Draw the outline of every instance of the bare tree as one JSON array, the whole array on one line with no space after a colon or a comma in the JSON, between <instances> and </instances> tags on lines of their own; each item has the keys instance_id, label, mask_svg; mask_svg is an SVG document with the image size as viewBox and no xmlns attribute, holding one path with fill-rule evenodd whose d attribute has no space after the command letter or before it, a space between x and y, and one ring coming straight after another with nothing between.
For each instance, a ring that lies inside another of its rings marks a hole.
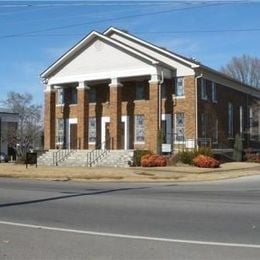
<instances>
[{"instance_id":1,"label":"bare tree","mask_svg":"<svg viewBox=\"0 0 260 260\"><path fill-rule=\"evenodd\" d=\"M260 58L256 57L252 57L248 55L243 55L240 57L233 57L230 61L229 63L222 67L221 66L221 71L225 74L246 84L255 87L260 88Z\"/></svg>"},{"instance_id":2,"label":"bare tree","mask_svg":"<svg viewBox=\"0 0 260 260\"><path fill-rule=\"evenodd\" d=\"M33 99L32 95L27 93L23 94L11 91L7 95L7 99L0 102L3 107L9 108L13 112L18 113L19 115L18 129L11 131L7 134L9 146L13 147L16 151L17 155L20 159L24 159L27 151L32 147L39 146L42 134L42 127L43 129L41 115L42 107L39 105L32 104Z\"/></svg>"}]
</instances>

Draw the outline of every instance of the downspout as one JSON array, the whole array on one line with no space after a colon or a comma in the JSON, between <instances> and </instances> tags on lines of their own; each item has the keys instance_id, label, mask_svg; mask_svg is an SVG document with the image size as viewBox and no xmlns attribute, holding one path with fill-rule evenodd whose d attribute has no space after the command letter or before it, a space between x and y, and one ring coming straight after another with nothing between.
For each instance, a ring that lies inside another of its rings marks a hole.
<instances>
[{"instance_id":1,"label":"downspout","mask_svg":"<svg viewBox=\"0 0 260 260\"><path fill-rule=\"evenodd\" d=\"M194 84L195 92L194 90L195 94L195 146L197 150L198 146L198 79L203 77L203 76L202 72L200 75L196 76L195 75L195 80Z\"/></svg>"},{"instance_id":2,"label":"downspout","mask_svg":"<svg viewBox=\"0 0 260 260\"><path fill-rule=\"evenodd\" d=\"M158 126L159 130L161 130L161 126L162 112L162 99L161 90L161 86L164 82L164 73L165 72L161 71L161 78L159 82L159 88L158 92L159 90L158 97L159 101L158 108L159 120L158 124L159 122Z\"/></svg>"},{"instance_id":3,"label":"downspout","mask_svg":"<svg viewBox=\"0 0 260 260\"><path fill-rule=\"evenodd\" d=\"M160 146L156 149L158 149L159 154L161 154L161 149L162 145L161 138L161 128L162 112L162 99L161 90L161 86L164 82L164 73L165 72L161 71L161 78L159 82L158 89L158 138L157 136L159 142L158 146Z\"/></svg>"}]
</instances>

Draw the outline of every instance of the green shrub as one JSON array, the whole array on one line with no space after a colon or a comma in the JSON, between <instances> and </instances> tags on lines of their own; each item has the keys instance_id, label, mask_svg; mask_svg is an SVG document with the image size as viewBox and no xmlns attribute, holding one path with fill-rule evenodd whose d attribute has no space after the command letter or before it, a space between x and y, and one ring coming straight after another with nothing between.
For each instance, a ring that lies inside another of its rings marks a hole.
<instances>
[{"instance_id":1,"label":"green shrub","mask_svg":"<svg viewBox=\"0 0 260 260\"><path fill-rule=\"evenodd\" d=\"M213 155L211 148L207 147L200 147L199 149L195 151L195 154L198 155L203 155L207 156L212 157Z\"/></svg>"},{"instance_id":2,"label":"green shrub","mask_svg":"<svg viewBox=\"0 0 260 260\"><path fill-rule=\"evenodd\" d=\"M178 159L177 160L185 164L190 164L191 166L193 158L196 156L195 151L181 151L183 152L179 152L177 156Z\"/></svg>"},{"instance_id":3,"label":"green shrub","mask_svg":"<svg viewBox=\"0 0 260 260\"><path fill-rule=\"evenodd\" d=\"M134 151L133 160L133 166L141 166L141 158L145 155L150 155L153 153L149 150L136 150Z\"/></svg>"},{"instance_id":4,"label":"green shrub","mask_svg":"<svg viewBox=\"0 0 260 260\"><path fill-rule=\"evenodd\" d=\"M199 155L203 155L211 157L213 157L213 154L211 149L207 147L200 147L202 148L191 150L185 150L177 154L177 161L179 161L185 164L193 165L193 159Z\"/></svg>"}]
</instances>

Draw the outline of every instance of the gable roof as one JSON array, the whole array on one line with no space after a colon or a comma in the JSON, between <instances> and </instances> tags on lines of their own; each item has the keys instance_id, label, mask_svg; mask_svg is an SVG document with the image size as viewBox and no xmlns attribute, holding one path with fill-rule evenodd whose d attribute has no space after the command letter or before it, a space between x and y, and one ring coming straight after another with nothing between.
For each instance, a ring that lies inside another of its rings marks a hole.
<instances>
[{"instance_id":1,"label":"gable roof","mask_svg":"<svg viewBox=\"0 0 260 260\"><path fill-rule=\"evenodd\" d=\"M157 46L147 41L145 41L129 33L122 30L120 30L114 27L111 27L107 29L103 34L107 36L111 36L114 33L118 34L126 38L143 46L153 50L159 53L174 59L192 68L196 68L200 66L200 63L192 59L190 59L181 55L177 54L173 52Z\"/></svg>"},{"instance_id":2,"label":"gable roof","mask_svg":"<svg viewBox=\"0 0 260 260\"><path fill-rule=\"evenodd\" d=\"M236 85L235 89L237 89L248 94L251 94L259 98L260 96L260 89L257 88L246 84L223 73L207 66L197 61L188 58L168 50L164 49L153 44L149 42L143 40L129 33L114 27L110 27L102 34L109 36L110 36L114 33L115 33L123 37L140 45L153 50L154 51L164 55L172 58L175 60L185 64L201 73L202 70L207 71L212 73L218 76L219 77L224 78L230 82L233 82L235 86Z\"/></svg>"},{"instance_id":3,"label":"gable roof","mask_svg":"<svg viewBox=\"0 0 260 260\"><path fill-rule=\"evenodd\" d=\"M118 47L118 48L123 50L129 54L133 56L135 56L144 61L150 64L155 64L153 65L159 64L159 61L149 56L123 44L98 32L94 31L90 33L76 44L70 49L51 65L44 71L39 75L43 78L47 78L49 76L70 59L76 53L91 42L92 40L96 39L100 39L113 45Z\"/></svg>"}]
</instances>

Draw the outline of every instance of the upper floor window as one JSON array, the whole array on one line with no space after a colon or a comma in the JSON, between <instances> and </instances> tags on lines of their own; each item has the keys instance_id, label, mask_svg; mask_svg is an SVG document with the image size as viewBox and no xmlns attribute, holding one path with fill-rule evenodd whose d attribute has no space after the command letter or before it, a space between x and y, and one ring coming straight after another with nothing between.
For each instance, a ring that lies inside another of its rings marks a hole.
<instances>
[{"instance_id":1,"label":"upper floor window","mask_svg":"<svg viewBox=\"0 0 260 260\"><path fill-rule=\"evenodd\" d=\"M77 104L77 91L76 87L74 87L70 89L70 104Z\"/></svg>"},{"instance_id":2,"label":"upper floor window","mask_svg":"<svg viewBox=\"0 0 260 260\"><path fill-rule=\"evenodd\" d=\"M206 80L202 78L201 81L201 99L206 100L208 99L207 95L206 86Z\"/></svg>"},{"instance_id":3,"label":"upper floor window","mask_svg":"<svg viewBox=\"0 0 260 260\"><path fill-rule=\"evenodd\" d=\"M95 103L96 101L96 88L92 87L90 87L89 94L89 102L91 103Z\"/></svg>"},{"instance_id":4,"label":"upper floor window","mask_svg":"<svg viewBox=\"0 0 260 260\"><path fill-rule=\"evenodd\" d=\"M161 86L161 96L162 98L166 98L166 94L167 96L166 91L166 85L164 82Z\"/></svg>"},{"instance_id":5,"label":"upper floor window","mask_svg":"<svg viewBox=\"0 0 260 260\"><path fill-rule=\"evenodd\" d=\"M141 100L145 99L145 89L144 82L136 82L135 95L135 99L137 100Z\"/></svg>"},{"instance_id":6,"label":"upper floor window","mask_svg":"<svg viewBox=\"0 0 260 260\"><path fill-rule=\"evenodd\" d=\"M212 91L212 102L217 102L217 98L216 87L216 83L214 82L211 83Z\"/></svg>"},{"instance_id":7,"label":"upper floor window","mask_svg":"<svg viewBox=\"0 0 260 260\"><path fill-rule=\"evenodd\" d=\"M228 103L228 137L233 137L233 105L232 103Z\"/></svg>"},{"instance_id":8,"label":"upper floor window","mask_svg":"<svg viewBox=\"0 0 260 260\"><path fill-rule=\"evenodd\" d=\"M64 89L62 88L58 88L56 94L57 102L55 103L60 104L64 104Z\"/></svg>"},{"instance_id":9,"label":"upper floor window","mask_svg":"<svg viewBox=\"0 0 260 260\"><path fill-rule=\"evenodd\" d=\"M184 78L182 77L178 77L176 78L175 87L175 95L178 96L184 96Z\"/></svg>"}]
</instances>

